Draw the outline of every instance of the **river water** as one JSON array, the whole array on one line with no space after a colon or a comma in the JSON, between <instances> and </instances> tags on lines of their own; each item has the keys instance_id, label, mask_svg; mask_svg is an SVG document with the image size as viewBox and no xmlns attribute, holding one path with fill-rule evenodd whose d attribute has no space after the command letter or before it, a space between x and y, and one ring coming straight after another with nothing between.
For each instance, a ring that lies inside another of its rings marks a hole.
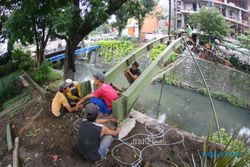
<instances>
[{"instance_id":1,"label":"river water","mask_svg":"<svg viewBox=\"0 0 250 167\"><path fill-rule=\"evenodd\" d=\"M168 124L173 125L183 130L194 133L198 135L202 135L206 136L208 132L209 122L211 122L211 127L212 131L216 131L215 123L210 103L209 98L193 91L168 85L164 85L163 90L160 106L158 107L157 103L160 95L161 83L156 82L155 84L149 84L142 92L136 103L134 108L139 110L147 115L157 119L161 122L164 122ZM232 105L224 102L220 100L214 99L215 108L217 112L218 121L219 121L220 128L224 128L230 131L234 129L239 130L243 129L249 133L250 131L250 112ZM93 74L98 71L108 70L103 68L97 67L93 65L83 63L76 65L77 71L75 74L75 79L82 82L89 79L93 79Z\"/></svg>"}]
</instances>

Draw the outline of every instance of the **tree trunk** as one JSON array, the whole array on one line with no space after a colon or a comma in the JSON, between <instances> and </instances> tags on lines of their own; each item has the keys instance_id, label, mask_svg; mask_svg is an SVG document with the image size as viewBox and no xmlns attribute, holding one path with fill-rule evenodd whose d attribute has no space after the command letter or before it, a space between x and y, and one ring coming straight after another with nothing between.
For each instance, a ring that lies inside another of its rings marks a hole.
<instances>
[{"instance_id":1,"label":"tree trunk","mask_svg":"<svg viewBox=\"0 0 250 167\"><path fill-rule=\"evenodd\" d=\"M67 43L65 54L64 65L64 79L68 79L69 78L73 80L74 80L74 72L76 72L75 64L74 57L75 59L75 55L74 53L76 49L78 44L81 40L77 38L71 37L66 41Z\"/></svg>"},{"instance_id":2,"label":"tree trunk","mask_svg":"<svg viewBox=\"0 0 250 167\"><path fill-rule=\"evenodd\" d=\"M122 32L122 28L118 28L118 36L120 39Z\"/></svg>"},{"instance_id":3,"label":"tree trunk","mask_svg":"<svg viewBox=\"0 0 250 167\"><path fill-rule=\"evenodd\" d=\"M138 21L138 41L141 42L141 30L142 26L139 20Z\"/></svg>"},{"instance_id":4,"label":"tree trunk","mask_svg":"<svg viewBox=\"0 0 250 167\"><path fill-rule=\"evenodd\" d=\"M44 61L44 49L42 46L38 52L38 57L39 67Z\"/></svg>"}]
</instances>

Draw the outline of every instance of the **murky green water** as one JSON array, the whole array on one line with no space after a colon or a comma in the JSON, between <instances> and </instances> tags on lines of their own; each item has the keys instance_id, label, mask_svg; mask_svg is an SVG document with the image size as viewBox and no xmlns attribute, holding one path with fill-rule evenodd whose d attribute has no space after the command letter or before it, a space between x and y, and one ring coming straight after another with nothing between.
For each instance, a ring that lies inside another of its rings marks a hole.
<instances>
[{"instance_id":1,"label":"murky green water","mask_svg":"<svg viewBox=\"0 0 250 167\"><path fill-rule=\"evenodd\" d=\"M156 83L155 85L151 84L146 87L139 98L135 106L135 108L145 112L146 114L155 118L158 116L158 120L169 124L174 125L179 128L200 135L207 135L210 120L211 122L212 130L216 130L214 118L211 107L208 97L199 94L193 91L188 90L168 85L164 85L163 92L160 105L158 110L157 103L159 98L161 85L160 83ZM214 102L220 127L226 129L230 131L234 129L240 130L242 127L250 128L250 112L245 110L226 103L220 100L214 99Z\"/></svg>"}]
</instances>

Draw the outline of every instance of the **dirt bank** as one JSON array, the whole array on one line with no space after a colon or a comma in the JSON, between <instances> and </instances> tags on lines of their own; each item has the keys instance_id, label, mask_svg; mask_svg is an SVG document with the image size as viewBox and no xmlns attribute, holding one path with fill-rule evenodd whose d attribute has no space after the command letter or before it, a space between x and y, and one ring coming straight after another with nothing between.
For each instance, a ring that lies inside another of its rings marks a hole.
<instances>
[{"instance_id":1,"label":"dirt bank","mask_svg":"<svg viewBox=\"0 0 250 167\"><path fill-rule=\"evenodd\" d=\"M105 167L116 166L126 166L117 161L111 154L110 152L105 160L102 160L95 163L89 163L79 156L75 148L77 137L77 132L73 127L74 122L80 118L77 115L69 114L64 118L60 120L53 117L51 113L50 106L52 98L51 96L44 98L42 98L36 95L34 102L25 108L23 112L20 112L13 117L5 116L1 118L0 127L0 166L4 167L12 163L12 152L7 152L6 139L6 134L5 129L7 122L12 124L14 138L19 135L20 139L20 151L19 155L22 166L29 167L41 167L58 166L62 167L93 166L101 166ZM158 166L173 166L172 162L182 166L181 160L191 164L191 156L194 155L194 158L198 163L199 159L198 153L201 152L203 145L202 141L195 137L187 133L180 131L177 134L176 130L170 130L164 137L164 141L167 143L174 143L180 141L182 136L184 137L184 142L176 144L164 146L153 146L146 149L142 154L142 161L141 166ZM125 145L122 145L113 150L116 157L120 160L127 162L131 162L139 158L135 154L133 149ZM145 131L145 125L137 122L135 128L130 132L128 136L140 133L149 133ZM142 149L148 144L142 143L136 143L136 147ZM127 141L127 142L131 143L141 138L140 135L134 138ZM110 150L122 142L117 140L112 145ZM80 117L83 117L84 113L79 113ZM171 128L166 126L166 129Z\"/></svg>"}]
</instances>

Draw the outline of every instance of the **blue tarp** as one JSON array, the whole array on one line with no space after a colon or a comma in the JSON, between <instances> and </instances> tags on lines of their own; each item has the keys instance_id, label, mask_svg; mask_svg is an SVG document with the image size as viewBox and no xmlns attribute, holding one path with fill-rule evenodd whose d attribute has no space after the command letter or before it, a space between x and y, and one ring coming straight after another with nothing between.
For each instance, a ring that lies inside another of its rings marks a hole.
<instances>
[{"instance_id":1,"label":"blue tarp","mask_svg":"<svg viewBox=\"0 0 250 167\"><path fill-rule=\"evenodd\" d=\"M83 48L75 50L75 55L77 55L90 52L90 51L95 50L101 47L98 45L94 45L96 46L92 46L87 48ZM46 59L51 62L55 62L57 61L65 58L65 54L63 53L61 54L59 54L50 58Z\"/></svg>"}]
</instances>

